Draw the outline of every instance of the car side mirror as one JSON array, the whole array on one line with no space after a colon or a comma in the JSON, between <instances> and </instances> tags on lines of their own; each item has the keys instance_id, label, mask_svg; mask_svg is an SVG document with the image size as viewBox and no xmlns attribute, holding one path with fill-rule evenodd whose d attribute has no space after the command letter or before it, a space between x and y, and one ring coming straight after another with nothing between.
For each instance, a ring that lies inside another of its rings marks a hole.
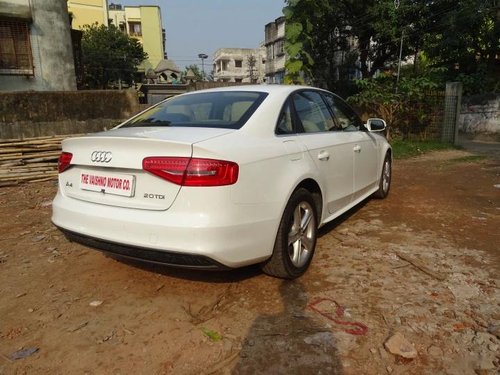
<instances>
[{"instance_id":1,"label":"car side mirror","mask_svg":"<svg viewBox=\"0 0 500 375\"><path fill-rule=\"evenodd\" d=\"M382 119L378 118L369 118L366 123L365 125L366 129L370 132L381 132L385 130L387 125L386 126L386 122Z\"/></svg>"}]
</instances>

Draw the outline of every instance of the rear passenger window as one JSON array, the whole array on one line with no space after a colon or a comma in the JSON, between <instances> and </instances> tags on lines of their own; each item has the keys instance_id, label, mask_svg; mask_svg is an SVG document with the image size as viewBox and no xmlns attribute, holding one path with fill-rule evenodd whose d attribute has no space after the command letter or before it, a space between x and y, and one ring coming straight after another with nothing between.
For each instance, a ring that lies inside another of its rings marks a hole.
<instances>
[{"instance_id":1,"label":"rear passenger window","mask_svg":"<svg viewBox=\"0 0 500 375\"><path fill-rule=\"evenodd\" d=\"M303 91L293 95L293 101L296 112L305 133L310 133L330 131L334 128L334 121L324 101L319 93L311 91Z\"/></svg>"},{"instance_id":2,"label":"rear passenger window","mask_svg":"<svg viewBox=\"0 0 500 375\"><path fill-rule=\"evenodd\" d=\"M290 103L288 100L283 107L279 117L276 129L276 134L291 134L294 132L293 129L292 115L291 114Z\"/></svg>"}]
</instances>

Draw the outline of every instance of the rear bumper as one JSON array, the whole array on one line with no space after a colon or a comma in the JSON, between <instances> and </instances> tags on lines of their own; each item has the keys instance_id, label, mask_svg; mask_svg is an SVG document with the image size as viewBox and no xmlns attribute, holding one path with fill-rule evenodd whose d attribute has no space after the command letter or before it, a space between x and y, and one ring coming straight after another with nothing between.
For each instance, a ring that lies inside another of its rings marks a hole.
<instances>
[{"instance_id":1,"label":"rear bumper","mask_svg":"<svg viewBox=\"0 0 500 375\"><path fill-rule=\"evenodd\" d=\"M68 240L114 255L140 261L177 267L195 269L218 270L227 270L229 268L205 256L200 255L167 251L161 251L154 249L120 244L83 235L59 228Z\"/></svg>"},{"instance_id":2,"label":"rear bumper","mask_svg":"<svg viewBox=\"0 0 500 375\"><path fill-rule=\"evenodd\" d=\"M179 196L172 207L165 211L155 211L124 208L91 203L68 197L58 192L53 202L52 222L73 240L103 251L131 258L182 267L201 268L236 268L265 261L271 255L280 219L280 209L272 205L238 205L228 202L227 195L215 196ZM194 211L193 207L203 207Z\"/></svg>"}]
</instances>

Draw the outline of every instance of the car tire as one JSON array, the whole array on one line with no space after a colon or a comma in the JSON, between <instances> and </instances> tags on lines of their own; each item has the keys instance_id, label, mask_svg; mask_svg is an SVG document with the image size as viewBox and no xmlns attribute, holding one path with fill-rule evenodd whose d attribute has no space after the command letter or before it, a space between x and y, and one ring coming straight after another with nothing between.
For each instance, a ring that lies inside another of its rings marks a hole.
<instances>
[{"instance_id":1,"label":"car tire","mask_svg":"<svg viewBox=\"0 0 500 375\"><path fill-rule=\"evenodd\" d=\"M391 184L392 172L392 164L390 155L386 154L384 161L380 179L379 184L379 188L374 194L374 198L382 199L386 198L389 193L390 188Z\"/></svg>"},{"instance_id":2,"label":"car tire","mask_svg":"<svg viewBox=\"0 0 500 375\"><path fill-rule=\"evenodd\" d=\"M272 256L267 261L262 264L262 269L266 274L280 278L291 279L299 277L306 271L309 266L313 256L316 244L317 234L317 216L315 203L311 194L307 189L299 188L292 195L285 208L277 234Z\"/></svg>"}]
</instances>

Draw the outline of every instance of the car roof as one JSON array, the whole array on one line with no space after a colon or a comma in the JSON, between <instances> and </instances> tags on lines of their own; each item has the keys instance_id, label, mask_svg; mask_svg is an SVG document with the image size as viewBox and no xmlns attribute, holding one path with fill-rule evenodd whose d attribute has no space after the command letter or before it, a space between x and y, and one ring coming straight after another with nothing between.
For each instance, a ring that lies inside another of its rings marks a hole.
<instances>
[{"instance_id":1,"label":"car roof","mask_svg":"<svg viewBox=\"0 0 500 375\"><path fill-rule=\"evenodd\" d=\"M248 91L268 93L270 94L273 93L285 94L294 92L298 90L307 89L326 91L321 89L310 86L289 85L275 84L263 84L259 85L242 85L221 87L190 92L189 94L204 92L237 91Z\"/></svg>"}]
</instances>

